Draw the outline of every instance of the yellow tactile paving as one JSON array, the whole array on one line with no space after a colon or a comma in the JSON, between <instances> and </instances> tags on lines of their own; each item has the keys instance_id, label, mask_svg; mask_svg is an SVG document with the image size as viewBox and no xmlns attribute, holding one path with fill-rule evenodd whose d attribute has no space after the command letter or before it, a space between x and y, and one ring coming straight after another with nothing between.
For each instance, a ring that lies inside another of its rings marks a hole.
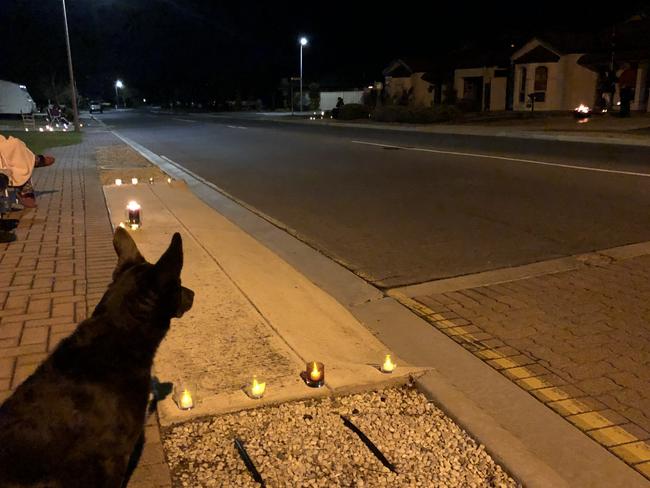
<instances>
[{"instance_id":1,"label":"yellow tactile paving","mask_svg":"<svg viewBox=\"0 0 650 488\"><path fill-rule=\"evenodd\" d=\"M636 437L622 428L617 426L600 429L588 432L590 436L603 445L608 447L639 441Z\"/></svg>"},{"instance_id":2,"label":"yellow tactile paving","mask_svg":"<svg viewBox=\"0 0 650 488\"><path fill-rule=\"evenodd\" d=\"M556 387L550 387L546 388L542 388L535 391L535 395L541 400L545 402L555 402L560 400L564 400L570 398L570 395L565 392L561 389ZM528 380L535 379L533 378L527 379Z\"/></svg>"},{"instance_id":3,"label":"yellow tactile paving","mask_svg":"<svg viewBox=\"0 0 650 488\"><path fill-rule=\"evenodd\" d=\"M508 358L501 358L496 359L487 361L487 363L494 367L496 369L505 369L518 367L520 365Z\"/></svg>"},{"instance_id":4,"label":"yellow tactile paving","mask_svg":"<svg viewBox=\"0 0 650 488\"><path fill-rule=\"evenodd\" d=\"M644 441L640 441L629 444L625 444L611 448L614 453L630 464L634 464L643 462L650 461L650 446Z\"/></svg>"},{"instance_id":5,"label":"yellow tactile paving","mask_svg":"<svg viewBox=\"0 0 650 488\"><path fill-rule=\"evenodd\" d=\"M589 412L566 417L568 420L581 429L585 431L594 429L598 429L614 425L614 423L610 420L596 412Z\"/></svg>"},{"instance_id":6,"label":"yellow tactile paving","mask_svg":"<svg viewBox=\"0 0 650 488\"><path fill-rule=\"evenodd\" d=\"M519 386L527 390L532 390L545 389L551 386L550 384L543 379L539 377L532 376L525 378L521 379L516 382Z\"/></svg>"},{"instance_id":7,"label":"yellow tactile paving","mask_svg":"<svg viewBox=\"0 0 650 488\"><path fill-rule=\"evenodd\" d=\"M485 349L487 350L482 350L477 352L476 355L485 360L497 359L502 357L502 355L496 351L491 349Z\"/></svg>"},{"instance_id":8,"label":"yellow tactile paving","mask_svg":"<svg viewBox=\"0 0 650 488\"><path fill-rule=\"evenodd\" d=\"M646 463L637 464L637 465L633 467L636 469L644 475L649 478L650 478L650 462L644 462Z\"/></svg>"},{"instance_id":9,"label":"yellow tactile paving","mask_svg":"<svg viewBox=\"0 0 650 488\"><path fill-rule=\"evenodd\" d=\"M589 412L595 410L584 403L574 399L565 399L557 401L549 403L548 402L548 406L559 413L563 416L567 416L572 415Z\"/></svg>"},{"instance_id":10,"label":"yellow tactile paving","mask_svg":"<svg viewBox=\"0 0 650 488\"><path fill-rule=\"evenodd\" d=\"M502 373L511 378L516 379L522 379L532 377L537 375L527 368L523 367L516 367L503 370Z\"/></svg>"}]
</instances>

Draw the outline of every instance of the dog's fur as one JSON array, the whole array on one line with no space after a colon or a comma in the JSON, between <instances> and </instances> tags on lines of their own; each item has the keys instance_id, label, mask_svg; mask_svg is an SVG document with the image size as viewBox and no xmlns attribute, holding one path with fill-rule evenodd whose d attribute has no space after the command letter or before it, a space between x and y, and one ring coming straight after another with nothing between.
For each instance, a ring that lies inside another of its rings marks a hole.
<instances>
[{"instance_id":1,"label":"dog's fur","mask_svg":"<svg viewBox=\"0 0 650 488\"><path fill-rule=\"evenodd\" d=\"M146 262L125 229L117 228L113 242L119 259L112 282L90 318L80 323L74 333L62 341L54 351L0 408L0 487L61 488L110 488L122 486L130 457L142 435L151 381L151 368L156 349L168 330L172 317L179 317L192 306L193 292L181 286L180 275L183 262L182 241L178 232L173 236L170 246L155 265Z\"/></svg>"}]
</instances>

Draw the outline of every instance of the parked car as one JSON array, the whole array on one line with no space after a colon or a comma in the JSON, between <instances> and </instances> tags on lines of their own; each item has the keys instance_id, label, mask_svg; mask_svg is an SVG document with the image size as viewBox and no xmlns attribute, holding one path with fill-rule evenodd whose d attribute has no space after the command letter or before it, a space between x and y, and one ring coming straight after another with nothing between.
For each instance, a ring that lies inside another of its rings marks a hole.
<instances>
[{"instance_id":1,"label":"parked car","mask_svg":"<svg viewBox=\"0 0 650 488\"><path fill-rule=\"evenodd\" d=\"M103 113L103 107L100 101L91 101L89 105L89 112L91 113L96 112Z\"/></svg>"}]
</instances>

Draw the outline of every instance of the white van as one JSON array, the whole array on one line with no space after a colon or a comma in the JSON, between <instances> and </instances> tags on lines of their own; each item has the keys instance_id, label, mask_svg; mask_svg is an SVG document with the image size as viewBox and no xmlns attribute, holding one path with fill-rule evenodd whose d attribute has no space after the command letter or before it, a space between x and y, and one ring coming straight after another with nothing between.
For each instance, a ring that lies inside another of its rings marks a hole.
<instances>
[{"instance_id":1,"label":"white van","mask_svg":"<svg viewBox=\"0 0 650 488\"><path fill-rule=\"evenodd\" d=\"M0 114L11 114L32 113L36 111L36 105L27 90L26 86L2 80L0 80Z\"/></svg>"}]
</instances>

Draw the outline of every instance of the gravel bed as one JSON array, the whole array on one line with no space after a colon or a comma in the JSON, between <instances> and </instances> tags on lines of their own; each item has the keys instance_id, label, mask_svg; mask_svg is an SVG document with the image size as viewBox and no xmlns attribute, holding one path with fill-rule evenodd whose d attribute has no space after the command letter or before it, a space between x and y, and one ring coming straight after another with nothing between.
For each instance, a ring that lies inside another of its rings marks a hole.
<instances>
[{"instance_id":1,"label":"gravel bed","mask_svg":"<svg viewBox=\"0 0 650 488\"><path fill-rule=\"evenodd\" d=\"M163 443L172 473L174 487L252 487L259 486L252 478L234 447L234 437L240 438L268 487L521 487L501 469L480 446L439 409L414 388L400 387L380 391L315 401L294 402L189 422L163 431ZM343 425L340 415L345 415L371 439L397 469L397 474L390 471L376 458L354 432Z\"/></svg>"}]
</instances>

